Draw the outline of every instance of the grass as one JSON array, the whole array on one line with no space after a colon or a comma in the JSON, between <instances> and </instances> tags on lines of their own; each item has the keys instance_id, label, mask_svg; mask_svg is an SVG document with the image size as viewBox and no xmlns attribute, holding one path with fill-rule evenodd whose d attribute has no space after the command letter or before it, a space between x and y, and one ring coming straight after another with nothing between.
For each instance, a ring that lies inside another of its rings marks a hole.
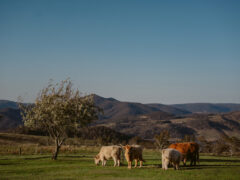
<instances>
[{"instance_id":1,"label":"grass","mask_svg":"<svg viewBox=\"0 0 240 180\"><path fill-rule=\"evenodd\" d=\"M51 160L51 154L37 155L0 155L0 179L79 179L84 180L93 179L97 180L100 179L109 180L113 179L116 180L120 179L129 180L135 180L144 179L148 180L163 179L178 179L183 180L198 179L211 180L232 179L236 180L240 179L240 157L227 157L205 156L200 156L201 161L199 166L193 167L183 167L178 171L174 171L172 167L166 171L162 170L161 167L160 155L154 151L144 151L144 157L146 161L143 168L138 168L129 170L127 169L126 160L122 167L113 167L113 160L108 161L106 167L96 166L93 161L93 158L97 151L89 151L85 150L78 154L60 154L60 155L57 161Z\"/></svg>"}]
</instances>

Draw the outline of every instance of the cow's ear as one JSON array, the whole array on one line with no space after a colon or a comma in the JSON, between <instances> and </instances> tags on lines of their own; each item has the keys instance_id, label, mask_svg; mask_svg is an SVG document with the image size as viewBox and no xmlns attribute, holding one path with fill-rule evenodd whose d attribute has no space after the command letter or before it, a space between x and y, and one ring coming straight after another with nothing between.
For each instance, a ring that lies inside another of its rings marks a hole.
<instances>
[{"instance_id":1,"label":"cow's ear","mask_svg":"<svg viewBox=\"0 0 240 180\"><path fill-rule=\"evenodd\" d=\"M130 149L132 147L130 145L126 145L126 149Z\"/></svg>"}]
</instances>

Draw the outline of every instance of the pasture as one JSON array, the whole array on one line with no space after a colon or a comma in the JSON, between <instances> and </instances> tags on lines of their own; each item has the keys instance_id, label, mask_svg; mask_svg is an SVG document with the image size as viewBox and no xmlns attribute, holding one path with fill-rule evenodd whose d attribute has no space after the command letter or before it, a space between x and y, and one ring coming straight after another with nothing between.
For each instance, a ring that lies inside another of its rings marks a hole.
<instances>
[{"instance_id":1,"label":"pasture","mask_svg":"<svg viewBox=\"0 0 240 180\"><path fill-rule=\"evenodd\" d=\"M226 179L240 180L240 157L225 157L207 156L200 155L200 164L195 167L181 167L181 170L175 172L172 167L169 170L165 171L161 169L161 157L159 152L151 150L144 150L143 156L146 161L144 164L143 168L127 169L127 164L125 159L122 167L113 167L113 160L108 161L106 167L98 166L94 164L93 158L97 153L97 151L81 150L78 155L77 153L71 154L61 153L57 161L51 160L51 154L33 155L0 155L0 179L76 179L87 180L91 179L98 180L102 179L107 180L115 179L116 180L122 179L129 180L135 180L144 179L148 180L163 179L178 179L182 180L193 179L215 180Z\"/></svg>"}]
</instances>

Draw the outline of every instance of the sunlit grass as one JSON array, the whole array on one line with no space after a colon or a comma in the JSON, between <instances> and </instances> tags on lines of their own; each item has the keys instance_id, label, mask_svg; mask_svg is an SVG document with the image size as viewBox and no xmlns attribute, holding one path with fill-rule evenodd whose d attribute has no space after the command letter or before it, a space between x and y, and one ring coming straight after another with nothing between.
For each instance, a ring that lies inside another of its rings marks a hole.
<instances>
[{"instance_id":1,"label":"sunlit grass","mask_svg":"<svg viewBox=\"0 0 240 180\"><path fill-rule=\"evenodd\" d=\"M17 155L5 155L0 157L0 179L105 179L109 180L112 179L129 179L133 180L142 179L199 179L240 179L240 158L234 157L201 156L201 163L195 167L181 167L181 170L175 172L172 167L169 170L165 171L161 169L161 164L160 155L155 151L145 151L144 156L146 162L143 168L139 168L128 170L125 161L121 167L113 167L113 163L111 160L107 162L107 166L105 167L94 165L93 158L96 152L92 151L91 152L83 151L82 153L76 154L60 154L58 161L51 160L51 154L41 155L25 155L21 156Z\"/></svg>"}]
</instances>

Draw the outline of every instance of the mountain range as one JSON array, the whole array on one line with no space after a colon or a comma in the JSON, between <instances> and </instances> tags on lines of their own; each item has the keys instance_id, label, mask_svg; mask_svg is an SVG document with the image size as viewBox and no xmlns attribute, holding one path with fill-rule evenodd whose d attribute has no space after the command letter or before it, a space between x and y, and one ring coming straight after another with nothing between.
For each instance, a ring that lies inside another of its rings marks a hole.
<instances>
[{"instance_id":1,"label":"mountain range","mask_svg":"<svg viewBox=\"0 0 240 180\"><path fill-rule=\"evenodd\" d=\"M173 104L175 105L153 104L146 104L120 101L113 98L106 98L96 95L94 95L95 104L104 110L104 114L99 116L99 120L93 123L92 126L104 126L125 134L141 137L145 139L153 139L155 135L160 133L163 130L169 130L173 138L181 138L187 135L202 136L209 140L216 140L222 134L230 136L240 136L240 104L222 103L221 104L205 103ZM22 124L19 110L16 102L4 100L0 100L0 124L0 132L15 127Z\"/></svg>"}]
</instances>

